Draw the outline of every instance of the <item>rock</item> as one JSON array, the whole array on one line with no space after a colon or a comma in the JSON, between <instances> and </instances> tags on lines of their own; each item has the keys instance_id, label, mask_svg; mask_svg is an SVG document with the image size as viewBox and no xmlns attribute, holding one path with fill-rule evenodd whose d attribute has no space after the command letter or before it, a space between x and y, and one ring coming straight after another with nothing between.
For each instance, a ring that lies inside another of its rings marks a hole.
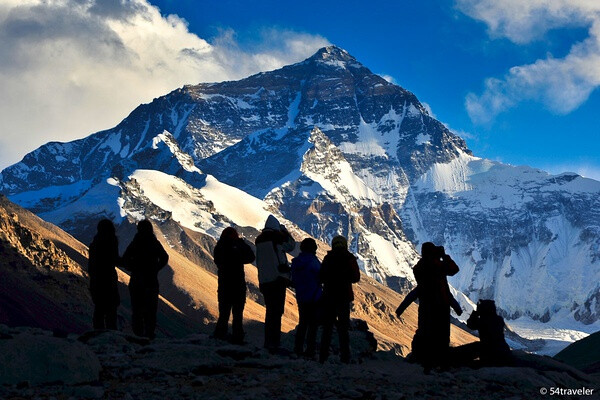
<instances>
[{"instance_id":1,"label":"rock","mask_svg":"<svg viewBox=\"0 0 600 400\"><path fill-rule=\"evenodd\" d=\"M69 388L68 393L77 399L99 399L103 398L105 392L103 386L94 386L87 385L83 386L77 386Z\"/></svg>"},{"instance_id":2,"label":"rock","mask_svg":"<svg viewBox=\"0 0 600 400\"><path fill-rule=\"evenodd\" d=\"M227 357L237 361L243 360L252 356L254 352L242 346L225 346L217 349L216 353L223 357Z\"/></svg>"},{"instance_id":3,"label":"rock","mask_svg":"<svg viewBox=\"0 0 600 400\"><path fill-rule=\"evenodd\" d=\"M54 382L61 382L67 384L73 384L89 382L98 380L101 366L97 356L87 347L79 342L47 336L22 333L10 339L0 340L0 384L17 384L21 382L28 382L33 385Z\"/></svg>"},{"instance_id":4,"label":"rock","mask_svg":"<svg viewBox=\"0 0 600 400\"><path fill-rule=\"evenodd\" d=\"M217 373L222 373L233 364L232 360L221 357L214 352L212 348L187 344L166 344L159 344L144 348L144 352L136 354L133 362L134 366L170 373L177 373L182 374L192 372L197 375L207 375Z\"/></svg>"}]
</instances>

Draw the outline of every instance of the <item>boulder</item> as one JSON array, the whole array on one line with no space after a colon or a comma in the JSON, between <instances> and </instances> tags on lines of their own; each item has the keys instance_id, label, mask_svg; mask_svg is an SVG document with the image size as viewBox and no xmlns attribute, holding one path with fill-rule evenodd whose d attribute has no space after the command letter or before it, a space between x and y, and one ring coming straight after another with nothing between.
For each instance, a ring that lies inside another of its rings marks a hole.
<instances>
[{"instance_id":1,"label":"boulder","mask_svg":"<svg viewBox=\"0 0 600 400\"><path fill-rule=\"evenodd\" d=\"M97 381L99 377L101 366L96 354L86 346L74 340L53 337L46 335L37 335L29 333L21 333L0 341L0 384L17 384L26 382L31 385L55 382L61 382L65 384L74 384Z\"/></svg>"}]
</instances>

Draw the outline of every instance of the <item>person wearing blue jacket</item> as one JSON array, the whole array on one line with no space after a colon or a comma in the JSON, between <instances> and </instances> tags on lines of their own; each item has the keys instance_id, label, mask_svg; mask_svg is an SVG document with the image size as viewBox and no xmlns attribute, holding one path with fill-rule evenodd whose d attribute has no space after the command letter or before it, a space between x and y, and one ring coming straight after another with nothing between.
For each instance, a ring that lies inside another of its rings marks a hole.
<instances>
[{"instance_id":1,"label":"person wearing blue jacket","mask_svg":"<svg viewBox=\"0 0 600 400\"><path fill-rule=\"evenodd\" d=\"M317 245L314 239L310 238L305 238L300 245L300 254L292 260L291 268L292 282L296 292L296 298L298 306L299 322L296 331L294 351L298 356L304 356L308 358L314 358L316 351L316 340L318 325L317 311L319 299L321 298L322 292L320 280L320 272L321 264L316 255ZM304 351L304 345L306 339L306 351Z\"/></svg>"}]
</instances>

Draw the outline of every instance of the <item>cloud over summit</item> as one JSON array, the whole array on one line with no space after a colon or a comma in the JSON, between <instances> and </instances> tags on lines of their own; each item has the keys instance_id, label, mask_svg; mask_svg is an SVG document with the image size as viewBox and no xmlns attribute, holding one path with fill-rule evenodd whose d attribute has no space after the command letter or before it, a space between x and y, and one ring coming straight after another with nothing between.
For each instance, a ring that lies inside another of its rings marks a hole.
<instances>
[{"instance_id":1,"label":"cloud over summit","mask_svg":"<svg viewBox=\"0 0 600 400\"><path fill-rule=\"evenodd\" d=\"M0 85L6 95L0 98L0 169L20 159L25 153L50 140L71 140L114 125L142 102L147 102L185 84L238 79L263 70L270 70L304 59L329 42L324 37L290 31L272 30L263 32L262 43L251 50L240 49L231 30L210 42L190 32L186 20L174 15L163 17L158 9L144 0L5 0L0 5Z\"/></svg>"}]
</instances>

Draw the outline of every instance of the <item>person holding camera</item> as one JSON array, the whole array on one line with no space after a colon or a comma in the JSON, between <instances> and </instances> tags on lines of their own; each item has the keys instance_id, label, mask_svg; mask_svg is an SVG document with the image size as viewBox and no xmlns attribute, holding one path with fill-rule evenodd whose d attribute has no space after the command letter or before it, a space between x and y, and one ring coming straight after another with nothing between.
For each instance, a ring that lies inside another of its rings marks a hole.
<instances>
[{"instance_id":1,"label":"person holding camera","mask_svg":"<svg viewBox=\"0 0 600 400\"><path fill-rule=\"evenodd\" d=\"M418 328L413 339L412 347L413 355L417 360L421 362L427 372L433 367L448 367L448 353L450 338L450 314L451 296L446 276L452 276L459 272L459 267L445 251L442 246L436 246L430 241L422 244L422 257L412 270L414 274L419 290Z\"/></svg>"},{"instance_id":2,"label":"person holding camera","mask_svg":"<svg viewBox=\"0 0 600 400\"><path fill-rule=\"evenodd\" d=\"M296 242L287 230L273 215L269 215L264 228L255 241L256 249L256 262L258 270L259 288L264 297L266 311L265 316L265 332L264 347L271 352L277 352L280 346L281 326L281 319L284 312L286 289L291 281L290 267L285 253L291 253L295 248Z\"/></svg>"},{"instance_id":3,"label":"person holding camera","mask_svg":"<svg viewBox=\"0 0 600 400\"><path fill-rule=\"evenodd\" d=\"M225 339L227 335L229 318L232 314L232 343L243 344L244 335L243 324L243 313L246 301L246 294L247 290L245 277L244 264L249 264L255 260L255 254L249 246L233 227L227 227L223 231L214 249L214 260L218 270L218 305L219 315L213 336L218 339Z\"/></svg>"}]
</instances>

